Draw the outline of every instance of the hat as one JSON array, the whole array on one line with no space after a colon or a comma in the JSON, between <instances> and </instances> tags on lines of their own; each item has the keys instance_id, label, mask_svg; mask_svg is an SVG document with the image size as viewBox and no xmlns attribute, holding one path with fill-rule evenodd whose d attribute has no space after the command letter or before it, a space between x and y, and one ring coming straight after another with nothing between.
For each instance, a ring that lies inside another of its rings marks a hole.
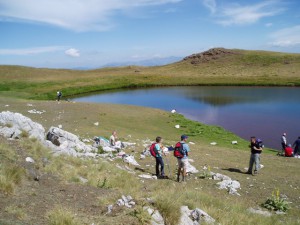
<instances>
[{"instance_id":1,"label":"hat","mask_svg":"<svg viewBox=\"0 0 300 225\"><path fill-rule=\"evenodd\" d=\"M186 135L181 135L181 140L187 139L189 137Z\"/></svg>"}]
</instances>

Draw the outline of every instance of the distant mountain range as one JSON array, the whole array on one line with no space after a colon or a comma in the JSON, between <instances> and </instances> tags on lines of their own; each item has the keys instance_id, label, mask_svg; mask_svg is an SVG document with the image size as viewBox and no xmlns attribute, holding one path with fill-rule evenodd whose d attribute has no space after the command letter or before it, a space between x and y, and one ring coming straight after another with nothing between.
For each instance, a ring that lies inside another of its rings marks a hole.
<instances>
[{"instance_id":1,"label":"distant mountain range","mask_svg":"<svg viewBox=\"0 0 300 225\"><path fill-rule=\"evenodd\" d=\"M141 66L160 66L169 64L177 62L182 60L183 58L184 57L180 57L170 56L172 57L167 57L163 58L157 57L149 59L137 61L116 62L109 63L98 67L76 67L71 69L80 70L86 70L103 68L108 67L119 67L132 65Z\"/></svg>"}]
</instances>

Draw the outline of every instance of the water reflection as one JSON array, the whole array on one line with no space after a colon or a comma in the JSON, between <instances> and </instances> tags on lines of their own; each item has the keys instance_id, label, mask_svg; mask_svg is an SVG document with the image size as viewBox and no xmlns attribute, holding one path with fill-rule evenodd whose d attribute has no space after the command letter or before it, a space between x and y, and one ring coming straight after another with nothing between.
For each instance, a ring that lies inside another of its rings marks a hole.
<instances>
[{"instance_id":1,"label":"water reflection","mask_svg":"<svg viewBox=\"0 0 300 225\"><path fill-rule=\"evenodd\" d=\"M299 126L300 122L300 88L266 87L169 87L167 88L158 88L115 91L76 98L75 101L94 102L102 102L122 104L128 104L159 108L165 110L176 109L187 117L208 124L219 125L233 132L246 139L253 135L258 136L263 139L267 146L278 148L280 147L280 137L283 132L288 132L288 142L292 143L297 136L300 136L300 130Z\"/></svg>"}]
</instances>

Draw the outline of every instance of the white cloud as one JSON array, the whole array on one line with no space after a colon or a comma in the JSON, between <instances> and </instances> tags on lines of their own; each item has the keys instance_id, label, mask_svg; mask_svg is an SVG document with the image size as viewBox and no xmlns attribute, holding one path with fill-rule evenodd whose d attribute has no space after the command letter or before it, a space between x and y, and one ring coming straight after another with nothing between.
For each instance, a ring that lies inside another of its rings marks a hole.
<instances>
[{"instance_id":1,"label":"white cloud","mask_svg":"<svg viewBox=\"0 0 300 225\"><path fill-rule=\"evenodd\" d=\"M265 1L263 2L251 5L247 5L243 6L239 5L240 4L229 5L224 8L221 9L221 15L222 19L218 21L218 23L226 26L233 25L238 25L251 24L256 22L265 17L269 17L274 16L284 11L284 8L280 7L279 1Z\"/></svg>"},{"instance_id":2,"label":"white cloud","mask_svg":"<svg viewBox=\"0 0 300 225\"><path fill-rule=\"evenodd\" d=\"M274 26L273 25L273 23L266 23L265 26L268 27Z\"/></svg>"},{"instance_id":3,"label":"white cloud","mask_svg":"<svg viewBox=\"0 0 300 225\"><path fill-rule=\"evenodd\" d=\"M216 11L216 9L217 5L215 0L202 0L203 5L208 8L211 12L211 13L215 13Z\"/></svg>"},{"instance_id":4,"label":"white cloud","mask_svg":"<svg viewBox=\"0 0 300 225\"><path fill-rule=\"evenodd\" d=\"M63 46L46 46L44 47L37 47L31 48L13 49L0 49L0 55L31 55L45 53L61 51L67 47Z\"/></svg>"},{"instance_id":5,"label":"white cloud","mask_svg":"<svg viewBox=\"0 0 300 225\"><path fill-rule=\"evenodd\" d=\"M67 55L73 57L79 57L80 55L80 54L79 50L72 48L71 48L65 51L66 56Z\"/></svg>"},{"instance_id":6,"label":"white cloud","mask_svg":"<svg viewBox=\"0 0 300 225\"><path fill-rule=\"evenodd\" d=\"M136 8L150 6L167 4L168 3L177 3L183 0L103 0L75 0L71 1L63 0L17 0L0 0L0 20L20 21L29 22L35 22L48 24L76 31L88 31L92 30L97 31L101 31L113 28L112 18L117 11L124 11Z\"/></svg>"},{"instance_id":7,"label":"white cloud","mask_svg":"<svg viewBox=\"0 0 300 225\"><path fill-rule=\"evenodd\" d=\"M273 46L278 47L287 47L300 46L300 25L298 25L296 26L279 30L271 34L271 38L273 39L273 42L269 43Z\"/></svg>"}]
</instances>

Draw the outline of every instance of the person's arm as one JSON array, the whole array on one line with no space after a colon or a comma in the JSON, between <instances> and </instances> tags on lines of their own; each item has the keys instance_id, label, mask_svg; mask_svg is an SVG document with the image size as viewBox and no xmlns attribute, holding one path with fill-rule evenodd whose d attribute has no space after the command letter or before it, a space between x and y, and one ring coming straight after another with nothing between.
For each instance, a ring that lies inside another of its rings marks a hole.
<instances>
[{"instance_id":1,"label":"person's arm","mask_svg":"<svg viewBox=\"0 0 300 225\"><path fill-rule=\"evenodd\" d=\"M257 151L262 151L263 149L262 148L258 148L255 146L253 146L253 149Z\"/></svg>"}]
</instances>

